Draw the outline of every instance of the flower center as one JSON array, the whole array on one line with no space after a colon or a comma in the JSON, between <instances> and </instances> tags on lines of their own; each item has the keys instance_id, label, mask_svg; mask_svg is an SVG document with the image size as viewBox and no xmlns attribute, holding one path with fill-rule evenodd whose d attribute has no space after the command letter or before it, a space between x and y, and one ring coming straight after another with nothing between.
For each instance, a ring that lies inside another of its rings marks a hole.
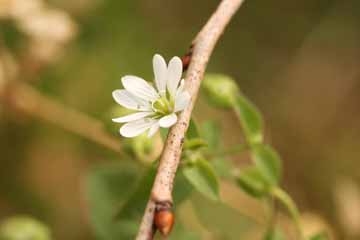
<instances>
[{"instance_id":1,"label":"flower center","mask_svg":"<svg viewBox=\"0 0 360 240\"><path fill-rule=\"evenodd\" d=\"M152 107L154 111L155 112L161 115L167 115L173 112L173 105L174 105L173 101L169 101L165 96L162 96L152 103Z\"/></svg>"}]
</instances>

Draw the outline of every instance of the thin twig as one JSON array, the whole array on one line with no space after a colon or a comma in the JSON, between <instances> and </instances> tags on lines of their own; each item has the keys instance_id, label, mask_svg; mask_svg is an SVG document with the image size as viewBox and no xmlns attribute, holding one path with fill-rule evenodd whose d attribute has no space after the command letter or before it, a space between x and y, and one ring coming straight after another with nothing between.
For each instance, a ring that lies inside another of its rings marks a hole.
<instances>
[{"instance_id":1,"label":"thin twig","mask_svg":"<svg viewBox=\"0 0 360 240\"><path fill-rule=\"evenodd\" d=\"M122 152L121 145L120 147L119 139L111 135L106 131L102 122L95 119L83 113L68 107L50 98L43 95L38 91L36 89L25 83L12 81L12 82L7 84L6 91L3 92L2 100L7 102L10 106L15 108L32 116L53 124L70 132L72 132L118 153Z\"/></svg>"},{"instance_id":2,"label":"thin twig","mask_svg":"<svg viewBox=\"0 0 360 240\"><path fill-rule=\"evenodd\" d=\"M153 221L156 210L170 203L172 206L172 192L174 179L180 159L185 134L187 130L191 115L198 93L200 86L208 61L216 43L227 25L244 0L223 0L206 24L196 37L193 43L191 58L185 81L187 90L192 97L189 106L180 114L178 122L170 130L161 158L157 173L152 190L140 227L136 240L152 240L155 232Z\"/></svg>"}]
</instances>

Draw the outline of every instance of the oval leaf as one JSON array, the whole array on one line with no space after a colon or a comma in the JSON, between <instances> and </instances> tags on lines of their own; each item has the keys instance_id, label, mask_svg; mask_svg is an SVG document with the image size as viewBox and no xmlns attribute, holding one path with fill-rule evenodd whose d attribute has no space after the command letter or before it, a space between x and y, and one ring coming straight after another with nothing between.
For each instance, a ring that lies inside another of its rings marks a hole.
<instances>
[{"instance_id":1,"label":"oval leaf","mask_svg":"<svg viewBox=\"0 0 360 240\"><path fill-rule=\"evenodd\" d=\"M238 95L235 99L233 105L234 110L239 119L243 129L246 139L249 144L254 144L263 142L263 122L261 114L258 110L246 97L242 95Z\"/></svg>"},{"instance_id":2,"label":"oval leaf","mask_svg":"<svg viewBox=\"0 0 360 240\"><path fill-rule=\"evenodd\" d=\"M204 78L202 83L202 87L205 91L205 95L210 104L214 105L216 107L224 108L226 109L231 108L233 100L239 91L237 86L235 80L228 76L223 74L206 74Z\"/></svg>"},{"instance_id":3,"label":"oval leaf","mask_svg":"<svg viewBox=\"0 0 360 240\"><path fill-rule=\"evenodd\" d=\"M188 129L186 133L186 138L189 139L196 138L200 138L199 130L197 129L199 129L194 119L192 117L190 120Z\"/></svg>"},{"instance_id":4,"label":"oval leaf","mask_svg":"<svg viewBox=\"0 0 360 240\"><path fill-rule=\"evenodd\" d=\"M281 175L281 161L279 156L272 147L267 145L262 144L252 145L251 150L252 158L256 166L264 177L268 182L271 185L276 185L279 183Z\"/></svg>"},{"instance_id":5,"label":"oval leaf","mask_svg":"<svg viewBox=\"0 0 360 240\"><path fill-rule=\"evenodd\" d=\"M231 180L233 180L233 174L232 172L234 168L234 166L230 159L221 157L216 157L211 160L211 163L214 168L216 172L217 176Z\"/></svg>"},{"instance_id":6,"label":"oval leaf","mask_svg":"<svg viewBox=\"0 0 360 240\"><path fill-rule=\"evenodd\" d=\"M151 191L151 189L157 170L157 165L158 164L154 163L146 169L138 181L136 181L131 189L131 192L126 199L122 205L118 206L119 207L113 216L114 216L114 220L126 220L133 219L137 220L140 219L143 212L143 209L146 204L149 195Z\"/></svg>"},{"instance_id":7,"label":"oval leaf","mask_svg":"<svg viewBox=\"0 0 360 240\"><path fill-rule=\"evenodd\" d=\"M173 196L174 205L177 206L178 206L184 201L190 197L193 191L193 187L189 182L184 175L182 171L181 171L176 174L174 185Z\"/></svg>"},{"instance_id":8,"label":"oval leaf","mask_svg":"<svg viewBox=\"0 0 360 240\"><path fill-rule=\"evenodd\" d=\"M237 182L241 189L250 195L256 198L260 198L267 194L268 192L269 186L260 171L255 167L249 167L243 170L242 170L240 174L237 179Z\"/></svg>"},{"instance_id":9,"label":"oval leaf","mask_svg":"<svg viewBox=\"0 0 360 240\"><path fill-rule=\"evenodd\" d=\"M205 196L212 200L219 200L219 186L217 177L213 168L209 163L209 162L203 159L197 159L193 165L187 166L183 169L183 173L187 180L192 184L194 188Z\"/></svg>"},{"instance_id":10,"label":"oval leaf","mask_svg":"<svg viewBox=\"0 0 360 240\"><path fill-rule=\"evenodd\" d=\"M128 229L121 228L122 222L116 221L115 217L118 209L122 204L126 203L126 199L130 196L136 184L137 180L138 167L134 164L123 161L103 165L92 168L86 179L86 201L90 210L90 222L94 229L95 234L97 238L106 240L115 239L133 239L134 236L128 236ZM144 205L140 205L139 208L143 208ZM141 216L136 221L140 220Z\"/></svg>"},{"instance_id":11,"label":"oval leaf","mask_svg":"<svg viewBox=\"0 0 360 240\"><path fill-rule=\"evenodd\" d=\"M219 148L220 133L220 129L218 124L214 121L207 121L201 125L201 132L203 137L208 144L209 149L212 151L217 150L215 149Z\"/></svg>"}]
</instances>

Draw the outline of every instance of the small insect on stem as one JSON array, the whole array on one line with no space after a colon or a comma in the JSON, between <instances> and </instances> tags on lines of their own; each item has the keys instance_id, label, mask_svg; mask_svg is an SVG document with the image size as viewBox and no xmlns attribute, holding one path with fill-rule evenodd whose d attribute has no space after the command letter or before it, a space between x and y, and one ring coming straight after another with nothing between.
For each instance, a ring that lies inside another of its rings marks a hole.
<instances>
[{"instance_id":1,"label":"small insect on stem","mask_svg":"<svg viewBox=\"0 0 360 240\"><path fill-rule=\"evenodd\" d=\"M156 207L154 219L154 224L157 230L165 237L167 237L170 233L174 224L174 214L172 210L172 204L169 202L157 202Z\"/></svg>"},{"instance_id":2,"label":"small insect on stem","mask_svg":"<svg viewBox=\"0 0 360 240\"><path fill-rule=\"evenodd\" d=\"M188 68L190 64L192 56L193 50L193 45L191 45L189 51L181 58L183 65L183 71L186 71Z\"/></svg>"}]
</instances>

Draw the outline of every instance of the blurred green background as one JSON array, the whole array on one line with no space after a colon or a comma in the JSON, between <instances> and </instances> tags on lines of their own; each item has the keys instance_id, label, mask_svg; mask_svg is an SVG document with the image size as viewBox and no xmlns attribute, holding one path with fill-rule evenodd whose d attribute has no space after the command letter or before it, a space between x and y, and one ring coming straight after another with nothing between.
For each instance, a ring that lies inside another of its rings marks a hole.
<instances>
[{"instance_id":1,"label":"blurred green background","mask_svg":"<svg viewBox=\"0 0 360 240\"><path fill-rule=\"evenodd\" d=\"M266 140L278 150L284 161L284 177L282 185L293 196L304 216L305 226L327 225L337 239L360 239L360 195L359 191L360 175L360 113L359 109L360 97L360 2L356 0L277 0L271 1L247 0L243 5L220 40L210 61L207 71L225 73L235 78L240 88L263 112L266 128ZM0 51L12 56L18 80L27 82L45 95L55 99L67 106L102 120L113 129L119 127L111 122L110 111L115 105L110 92L120 87L120 77L126 74L134 74L149 80L153 78L151 60L154 53L161 53L167 60L176 55L181 56L186 52L191 41L216 7L219 1L211 0L185 1L147 0L132 1L128 0L53 0L44 2L44 8L55 9L68 17L69 22L58 22L50 28L66 30L55 33L56 51L47 54L44 43L49 42L51 37L39 40L18 24L20 13L6 14L8 0L1 0L0 5ZM114 166L108 169L120 169L134 161L51 124L5 106L4 100L0 110L0 221L15 215L28 215L44 222L51 230L55 239L96 239L97 235L89 209L93 206L87 200L86 178L94 168L105 174L101 166ZM232 112L211 109L201 94L196 104L194 115L200 122L213 119L221 123L223 145L228 146L241 141L241 131ZM226 183L222 183L222 197L235 208L259 215L259 206ZM202 239L234 239L214 236L194 219L191 208L185 203L179 214L188 229L201 233ZM115 191L125 197L128 192L131 171L139 172L142 168L131 166L123 173L124 181L116 180ZM239 166L247 161L247 156L241 155L231 159ZM213 215L221 219L222 211ZM104 196L101 192L92 193L99 197ZM114 131L119 142L124 140ZM109 200L109 204L118 204L114 200ZM108 209L100 209L105 213Z\"/></svg>"}]
</instances>

